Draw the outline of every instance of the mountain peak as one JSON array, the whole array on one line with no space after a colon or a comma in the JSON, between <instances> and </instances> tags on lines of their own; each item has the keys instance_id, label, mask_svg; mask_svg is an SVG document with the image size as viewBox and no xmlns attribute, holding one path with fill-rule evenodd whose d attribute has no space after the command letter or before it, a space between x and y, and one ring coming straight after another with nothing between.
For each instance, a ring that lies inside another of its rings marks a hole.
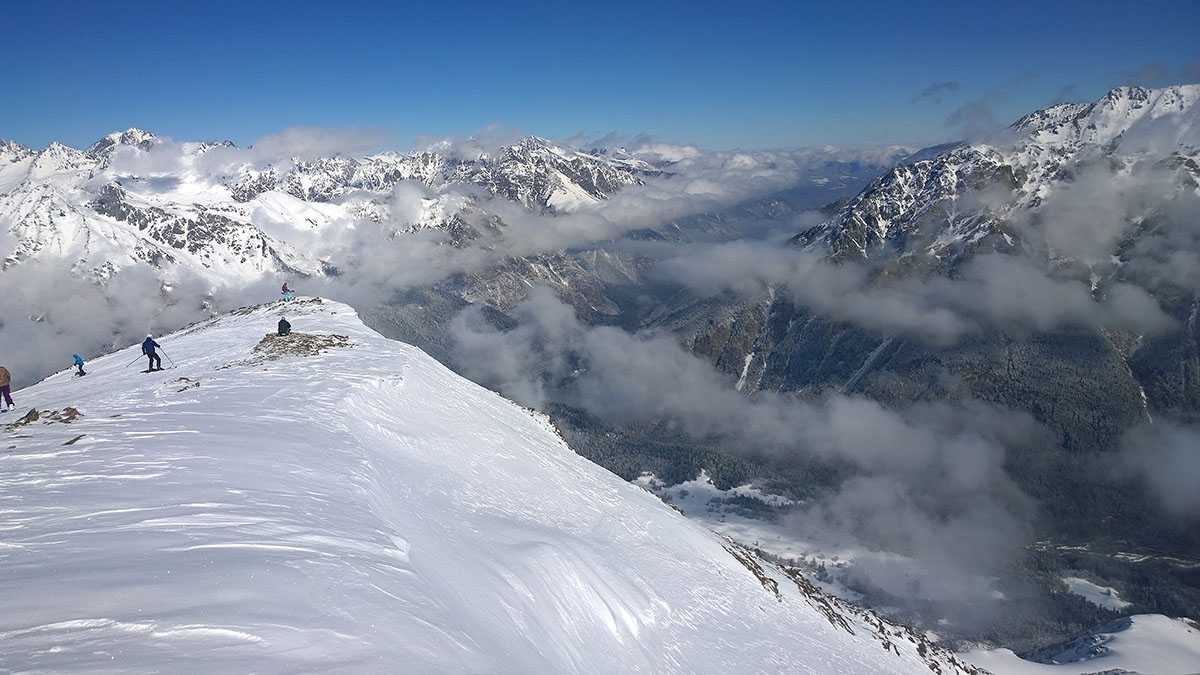
<instances>
[{"instance_id":1,"label":"mountain peak","mask_svg":"<svg viewBox=\"0 0 1200 675\"><path fill-rule=\"evenodd\" d=\"M1053 105L1022 116L1010 125L1011 130L1022 133L1032 133L1061 123L1075 118L1089 110L1090 104L1072 103L1067 102Z\"/></svg>"},{"instance_id":2,"label":"mountain peak","mask_svg":"<svg viewBox=\"0 0 1200 675\"><path fill-rule=\"evenodd\" d=\"M30 168L34 178L41 178L61 172L70 172L88 168L94 166L96 160L77 149L58 142L52 142L36 154L33 163Z\"/></svg>"},{"instance_id":3,"label":"mountain peak","mask_svg":"<svg viewBox=\"0 0 1200 675\"><path fill-rule=\"evenodd\" d=\"M1125 86L1114 88L1092 104L1061 103L1031 113L1013 122L1011 143L948 146L939 154L921 153L921 162L908 162L881 177L839 209L833 219L809 229L793 240L806 247L820 242L835 256L866 257L879 253L903 255L919 247L937 259L954 260L966 250L1008 250L1015 240L1004 228L1005 214L1022 207L1038 208L1043 198L1069 177L1075 163L1098 157L1132 157L1148 154L1162 156L1200 146L1200 133L1194 122L1200 111L1200 85L1179 85L1157 89ZM968 213L961 208L960 198L983 186L1012 197ZM936 205L957 203L954 219L942 220L936 214L947 212ZM940 234L918 244L916 235L932 232Z\"/></svg>"},{"instance_id":4,"label":"mountain peak","mask_svg":"<svg viewBox=\"0 0 1200 675\"><path fill-rule=\"evenodd\" d=\"M546 138L534 135L528 135L508 147L509 152L534 151L553 150L559 147L558 145Z\"/></svg>"},{"instance_id":5,"label":"mountain peak","mask_svg":"<svg viewBox=\"0 0 1200 675\"><path fill-rule=\"evenodd\" d=\"M1200 99L1200 84L1181 84L1157 88L1149 88L1137 86L1119 86L1112 89L1103 97L1091 106L1093 110L1108 110L1133 111L1148 107L1157 114L1183 110L1192 106Z\"/></svg>"},{"instance_id":6,"label":"mountain peak","mask_svg":"<svg viewBox=\"0 0 1200 675\"><path fill-rule=\"evenodd\" d=\"M107 134L88 148L87 153L96 156L110 154L117 145L124 145L148 149L159 140L157 136L151 132L135 127L131 127L124 131L117 131Z\"/></svg>"},{"instance_id":7,"label":"mountain peak","mask_svg":"<svg viewBox=\"0 0 1200 675\"><path fill-rule=\"evenodd\" d=\"M13 141L5 139L0 139L0 157L8 157L12 161L16 161L36 154L36 152L29 148Z\"/></svg>"}]
</instances>

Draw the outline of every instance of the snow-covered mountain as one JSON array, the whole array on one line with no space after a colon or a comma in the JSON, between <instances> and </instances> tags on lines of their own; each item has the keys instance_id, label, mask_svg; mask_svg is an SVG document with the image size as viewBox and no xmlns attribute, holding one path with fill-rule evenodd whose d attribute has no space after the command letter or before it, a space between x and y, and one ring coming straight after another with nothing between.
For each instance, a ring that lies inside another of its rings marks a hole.
<instances>
[{"instance_id":1,"label":"snow-covered mountain","mask_svg":"<svg viewBox=\"0 0 1200 675\"><path fill-rule=\"evenodd\" d=\"M465 203L438 199L436 191L459 185L509 199L537 212L560 212L599 202L619 190L662 172L642 160L576 151L533 136L502 149L497 155L463 159L430 151L411 154L391 153L371 156L264 159L252 149L243 152L230 143L169 143L141 129L108 134L83 152L55 143L38 152L9 142L0 145L0 225L17 242L5 258L6 266L44 255L74 260L80 270L105 276L125 266L143 263L165 270L178 265L215 280L252 279L271 274L318 276L330 271L320 252L306 251L306 235L343 231L357 220L396 220L396 231L431 229L447 230L456 242L470 237L470 228L459 213ZM391 192L401 181L414 181L434 191L401 217L390 212ZM486 222L487 215L474 210L475 219Z\"/></svg>"},{"instance_id":2,"label":"snow-covered mountain","mask_svg":"<svg viewBox=\"0 0 1200 675\"><path fill-rule=\"evenodd\" d=\"M1200 85L1183 85L1157 89L1120 86L1092 104L1060 104L1023 116L993 142L959 145L933 157L905 163L891 170L843 206L831 219L796 236L797 245L827 248L834 257L874 258L883 255L922 254L949 259L978 250L1012 251L1023 239L1012 221L1028 218L1047 198L1073 181L1089 164L1105 164L1113 174L1129 173L1140 162L1159 162L1178 171L1181 187L1194 189L1200 178Z\"/></svg>"},{"instance_id":3,"label":"snow-covered mountain","mask_svg":"<svg viewBox=\"0 0 1200 675\"><path fill-rule=\"evenodd\" d=\"M835 391L901 407L930 401L981 401L1028 414L1049 432L1045 440L1008 459L1006 472L1040 507L1032 523L1042 539L1109 552L1087 570L1106 586L1145 573L1118 553L1135 547L1193 559L1200 544L1193 526L1164 509L1153 490L1119 477L1112 458L1121 448L1132 457L1151 450L1126 441L1132 431L1152 423L1195 425L1200 419L1200 239L1200 84L1157 89L1118 87L1092 103L1058 105L1024 116L993 140L938 148L891 169L854 197L838 205L824 221L797 234L783 249L789 260L818 261L825 276L800 273L756 295L705 299L665 317L659 327L683 333L687 346L722 370L730 384L750 396L780 392L811 398ZM1164 585L1145 606L1194 593L1194 580L1168 569L1154 579ZM917 330L938 324L948 313L971 324L966 332L931 339ZM1124 298L1136 296L1126 307L1139 307L1120 322L1102 319L1103 312ZM826 298L798 286L811 278L811 287L829 286ZM1080 312L1076 320L1057 321L1069 311Z\"/></svg>"},{"instance_id":4,"label":"snow-covered mountain","mask_svg":"<svg viewBox=\"0 0 1200 675\"><path fill-rule=\"evenodd\" d=\"M114 150L124 145L146 149L154 143L153 135L132 128L125 133L107 135L85 153L57 143L37 152L10 144L0 150L0 223L15 242L2 263L7 267L31 259L61 259L74 264L79 272L103 278L122 268L143 262L164 271L177 264L208 272L216 278L245 278L281 270L318 273L320 264L267 235L252 223L248 213L207 198L177 200L148 189L138 193L124 187L121 179L107 169Z\"/></svg>"},{"instance_id":5,"label":"snow-covered mountain","mask_svg":"<svg viewBox=\"0 0 1200 675\"><path fill-rule=\"evenodd\" d=\"M14 394L19 411L5 415L0 463L0 589L7 610L0 620L0 669L20 672L137 671L604 673L961 673L977 671L917 634L826 595L793 568L775 565L686 519L650 494L574 454L545 418L459 377L416 348L384 339L364 326L346 304L308 299L240 309L159 338L171 369L141 374L137 346L92 360L85 378L64 371ZM285 312L296 331L286 339L267 334Z\"/></svg>"},{"instance_id":6,"label":"snow-covered mountain","mask_svg":"<svg viewBox=\"0 0 1200 675\"><path fill-rule=\"evenodd\" d=\"M1120 87L1091 104L1061 104L1023 116L990 142L950 145L896 166L835 210L830 218L797 234L788 244L839 261L865 263L872 284L885 289L896 280L955 278L965 264L985 254L1004 254L994 260L1024 260L1037 270L1086 283L1095 299L1102 299L1113 285L1131 281L1148 290L1185 329L1182 344L1167 350L1182 358L1181 367L1153 365L1144 374L1123 364L1136 356L1121 352L1146 331L1132 330L1126 347L1107 344L1112 364L1126 374L1103 387L1128 402L1105 418L1137 422L1148 415L1144 401L1174 409L1194 396L1195 321L1191 319L1200 309L1188 260L1198 253L1188 231L1189 213L1200 194L1200 85L1181 85L1159 89ZM885 367L896 349L924 349L875 330L848 341L838 327L822 333L796 314L790 295L770 293L692 322L706 331L692 340L734 377L744 374L748 390L840 386L869 391L871 371ZM768 328L787 324L796 328L795 335L783 335ZM813 372L795 358L801 353L812 359ZM834 359L826 349L851 350ZM1138 356L1151 357L1155 352L1143 348ZM921 356L911 366L929 366ZM1040 415L1052 407L1039 402ZM1086 436L1112 436L1111 430ZM1013 295L1013 304L1029 304Z\"/></svg>"},{"instance_id":7,"label":"snow-covered mountain","mask_svg":"<svg viewBox=\"0 0 1200 675\"><path fill-rule=\"evenodd\" d=\"M39 151L6 142L0 145L0 270L36 262L108 285L125 270L137 269L141 277L159 277L162 287L210 288L212 296L279 284L280 279L363 282L402 289L431 284L448 303L483 303L507 311L537 285L550 285L579 311L603 321L619 315L626 289L642 282L643 260L596 243L633 229L639 238L668 239L740 237L744 222L785 221L805 208L852 192L909 152L900 146L876 150L815 149L774 153L714 153L657 144L631 151L617 146L582 150L534 136L491 150L446 141L414 153L342 154L323 144L319 151L305 143L264 140L257 147L239 148L230 142L176 142L137 128L108 134L82 152L57 143ZM711 196L721 192L754 194L764 200L737 213L710 210ZM578 216L557 229L552 218ZM776 184L790 193L774 197L768 189ZM526 223L518 237L510 226L515 220ZM614 201L613 196L632 190L637 195Z\"/></svg>"},{"instance_id":8,"label":"snow-covered mountain","mask_svg":"<svg viewBox=\"0 0 1200 675\"><path fill-rule=\"evenodd\" d=\"M125 131L109 133L88 148L87 154L100 158L109 158L114 150L122 146L132 147L147 150L151 149L159 140L153 133L138 128L130 128Z\"/></svg>"},{"instance_id":9,"label":"snow-covered mountain","mask_svg":"<svg viewBox=\"0 0 1200 675\"><path fill-rule=\"evenodd\" d=\"M566 148L539 137L529 137L504 148L495 157L484 153L468 160L432 151L409 154L388 153L359 159L338 157L296 162L282 170L272 167L260 171L244 169L230 181L230 188L237 201L247 201L267 190L279 190L308 201L331 201L351 190L386 191L402 180L414 180L433 188L457 182L472 184L533 209L568 210L603 200L621 188L640 183L644 177L661 174L658 169L639 159L621 156L613 157Z\"/></svg>"}]
</instances>

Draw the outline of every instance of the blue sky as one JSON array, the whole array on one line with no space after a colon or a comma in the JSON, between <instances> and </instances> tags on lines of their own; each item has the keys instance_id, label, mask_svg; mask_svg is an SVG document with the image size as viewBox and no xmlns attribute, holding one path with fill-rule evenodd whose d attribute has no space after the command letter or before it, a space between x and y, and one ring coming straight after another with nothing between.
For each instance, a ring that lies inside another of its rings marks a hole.
<instances>
[{"instance_id":1,"label":"blue sky","mask_svg":"<svg viewBox=\"0 0 1200 675\"><path fill-rule=\"evenodd\" d=\"M1061 97L1090 101L1120 83L1164 84L1200 80L1200 2L794 3L423 3L410 6L351 2L159 3L0 2L5 25L0 51L0 136L39 148L54 139L82 147L108 131L137 125L177 139L229 138L241 144L294 125L382 130L396 147L409 147L418 137L468 134L492 124L552 137L619 132L719 148L938 142L962 133L945 122L959 106L1002 123ZM940 96L916 97L936 82Z\"/></svg>"}]
</instances>

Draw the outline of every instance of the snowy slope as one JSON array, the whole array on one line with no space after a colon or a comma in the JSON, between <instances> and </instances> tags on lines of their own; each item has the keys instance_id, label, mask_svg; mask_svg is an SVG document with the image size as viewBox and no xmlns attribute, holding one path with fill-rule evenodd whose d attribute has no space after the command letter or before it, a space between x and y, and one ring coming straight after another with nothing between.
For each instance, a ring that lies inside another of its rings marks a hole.
<instances>
[{"instance_id":1,"label":"snowy slope","mask_svg":"<svg viewBox=\"0 0 1200 675\"><path fill-rule=\"evenodd\" d=\"M1116 611L1122 610L1133 604L1121 599L1119 592L1114 588L1102 586L1086 579L1078 577L1064 577L1062 580L1070 592L1080 596L1099 606Z\"/></svg>"},{"instance_id":2,"label":"snowy slope","mask_svg":"<svg viewBox=\"0 0 1200 675\"><path fill-rule=\"evenodd\" d=\"M971 652L968 657L971 661L997 675L1080 675L1098 673L1143 673L1147 675L1193 675L1200 672L1200 630L1187 622L1158 615L1138 615L1114 622L1099 630L1092 636L1074 641L1062 649L1038 659L1046 663L1023 660L1007 649Z\"/></svg>"},{"instance_id":3,"label":"snowy slope","mask_svg":"<svg viewBox=\"0 0 1200 675\"><path fill-rule=\"evenodd\" d=\"M159 339L178 368L142 375L136 346L91 362L85 379L63 372L14 394L21 411L42 410L38 419L20 425L18 412L5 414L0 459L0 662L2 671L312 672L872 673L959 672L961 666L921 637L819 594L801 577L761 561L571 451L543 418L461 378L415 348L383 338L365 327L346 305L312 300L240 310ZM254 351L285 309L297 332L334 337L288 339L278 351ZM305 350L327 340L319 355Z\"/></svg>"}]
</instances>

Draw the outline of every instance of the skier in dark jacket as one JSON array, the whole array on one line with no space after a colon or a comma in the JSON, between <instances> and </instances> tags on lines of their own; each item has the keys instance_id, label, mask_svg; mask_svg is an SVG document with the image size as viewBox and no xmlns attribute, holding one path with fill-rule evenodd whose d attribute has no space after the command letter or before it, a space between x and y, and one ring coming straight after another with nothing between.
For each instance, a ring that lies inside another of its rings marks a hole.
<instances>
[{"instance_id":1,"label":"skier in dark jacket","mask_svg":"<svg viewBox=\"0 0 1200 675\"><path fill-rule=\"evenodd\" d=\"M278 324L278 336L285 336L291 333L291 324L287 321L285 317L281 317L281 318Z\"/></svg>"},{"instance_id":2,"label":"skier in dark jacket","mask_svg":"<svg viewBox=\"0 0 1200 675\"><path fill-rule=\"evenodd\" d=\"M78 353L73 355L74 364L77 369L76 375L80 376L87 375L83 368L85 363L82 357Z\"/></svg>"},{"instance_id":3,"label":"skier in dark jacket","mask_svg":"<svg viewBox=\"0 0 1200 675\"><path fill-rule=\"evenodd\" d=\"M161 346L153 339L152 334L148 334L142 344L142 353L147 356L149 360L149 367L147 372L150 372L162 370L161 359L156 353L156 349Z\"/></svg>"},{"instance_id":4,"label":"skier in dark jacket","mask_svg":"<svg viewBox=\"0 0 1200 675\"><path fill-rule=\"evenodd\" d=\"M0 412L6 411L15 405L12 400L10 391L11 379L10 372L4 366L0 366L0 398L2 398L4 405Z\"/></svg>"}]
</instances>

